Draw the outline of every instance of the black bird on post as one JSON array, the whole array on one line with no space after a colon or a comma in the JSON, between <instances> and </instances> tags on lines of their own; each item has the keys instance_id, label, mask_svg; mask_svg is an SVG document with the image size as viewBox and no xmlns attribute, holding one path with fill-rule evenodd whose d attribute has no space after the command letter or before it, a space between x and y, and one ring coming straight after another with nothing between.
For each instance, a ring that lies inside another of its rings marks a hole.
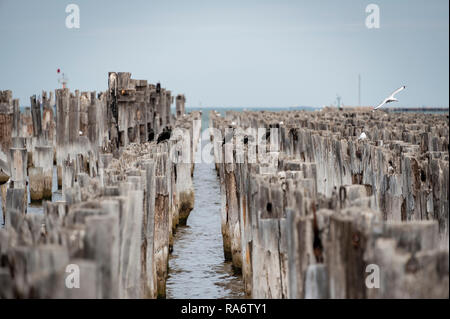
<instances>
[{"instance_id":1,"label":"black bird on post","mask_svg":"<svg viewBox=\"0 0 450 319\"><path fill-rule=\"evenodd\" d=\"M225 144L230 142L232 140L233 134L229 134L227 135L223 138L222 145L226 145Z\"/></svg>"},{"instance_id":2,"label":"black bird on post","mask_svg":"<svg viewBox=\"0 0 450 319\"><path fill-rule=\"evenodd\" d=\"M291 133L294 141L298 141L298 133L296 129L295 128L291 128L290 131L290 135Z\"/></svg>"},{"instance_id":3,"label":"black bird on post","mask_svg":"<svg viewBox=\"0 0 450 319\"><path fill-rule=\"evenodd\" d=\"M172 131L170 127L165 127L162 132L163 133L159 134L157 141L157 145L158 144L166 140L169 140L171 136Z\"/></svg>"},{"instance_id":4,"label":"black bird on post","mask_svg":"<svg viewBox=\"0 0 450 319\"><path fill-rule=\"evenodd\" d=\"M249 141L253 143L255 140L255 138L251 135L244 135L243 139L243 143L246 145L247 145Z\"/></svg>"},{"instance_id":5,"label":"black bird on post","mask_svg":"<svg viewBox=\"0 0 450 319\"><path fill-rule=\"evenodd\" d=\"M148 132L148 140L149 142L153 141L155 137L155 133L153 129L151 127Z\"/></svg>"},{"instance_id":6,"label":"black bird on post","mask_svg":"<svg viewBox=\"0 0 450 319\"><path fill-rule=\"evenodd\" d=\"M270 129L266 129L266 134L265 132L264 136L261 137L261 142L265 139L266 141L270 141Z\"/></svg>"},{"instance_id":7,"label":"black bird on post","mask_svg":"<svg viewBox=\"0 0 450 319\"><path fill-rule=\"evenodd\" d=\"M317 263L323 263L324 259L323 258L323 247L320 236L320 231L318 226L315 203L311 203L311 208L313 212L313 236L314 234L313 241L313 252Z\"/></svg>"},{"instance_id":8,"label":"black bird on post","mask_svg":"<svg viewBox=\"0 0 450 319\"><path fill-rule=\"evenodd\" d=\"M280 123L273 123L269 125L269 128L275 128L279 129L280 127Z\"/></svg>"}]
</instances>

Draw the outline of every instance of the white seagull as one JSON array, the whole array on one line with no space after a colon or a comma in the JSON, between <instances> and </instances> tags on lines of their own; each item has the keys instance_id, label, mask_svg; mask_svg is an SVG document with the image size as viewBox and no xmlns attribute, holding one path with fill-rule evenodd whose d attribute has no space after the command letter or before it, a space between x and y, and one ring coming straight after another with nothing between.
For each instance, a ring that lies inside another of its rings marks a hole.
<instances>
[{"instance_id":1,"label":"white seagull","mask_svg":"<svg viewBox=\"0 0 450 319\"><path fill-rule=\"evenodd\" d=\"M365 132L362 132L358 139L359 140L363 140L367 139L367 134L366 136Z\"/></svg>"},{"instance_id":2,"label":"white seagull","mask_svg":"<svg viewBox=\"0 0 450 319\"><path fill-rule=\"evenodd\" d=\"M394 97L394 95L395 95L406 88L406 86L403 86L401 87L395 91L388 97L384 99L382 103L375 107L374 110L375 110L381 107L385 104L393 102L397 102L399 100Z\"/></svg>"}]
</instances>

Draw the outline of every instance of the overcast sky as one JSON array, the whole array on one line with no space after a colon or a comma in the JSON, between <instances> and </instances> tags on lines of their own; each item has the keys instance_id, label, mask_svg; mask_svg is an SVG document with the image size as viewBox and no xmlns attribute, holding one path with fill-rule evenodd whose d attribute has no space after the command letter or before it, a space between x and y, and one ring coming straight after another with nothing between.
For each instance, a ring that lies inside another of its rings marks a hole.
<instances>
[{"instance_id":1,"label":"overcast sky","mask_svg":"<svg viewBox=\"0 0 450 319\"><path fill-rule=\"evenodd\" d=\"M11 89L22 105L30 105L28 96L59 87L56 71L60 67L68 76L70 89L105 91L108 71L129 71L133 78L159 82L174 93L185 93L188 106L249 106L282 107L303 105L310 106L328 105L335 102L338 93L345 105L356 105L358 101L358 73L362 78L362 105L374 105L403 84L408 88L398 95L400 102L396 106L424 106L449 107L449 0L418 1L408 0L366 1L355 0L287 1L208 0L150 1L70 1L52 0L40 1L0 0L0 89ZM365 24L366 15L365 8L370 3L378 3L380 10L380 29L368 29ZM68 29L65 25L66 15L65 8L71 2L80 6L80 29Z\"/></svg>"}]
</instances>

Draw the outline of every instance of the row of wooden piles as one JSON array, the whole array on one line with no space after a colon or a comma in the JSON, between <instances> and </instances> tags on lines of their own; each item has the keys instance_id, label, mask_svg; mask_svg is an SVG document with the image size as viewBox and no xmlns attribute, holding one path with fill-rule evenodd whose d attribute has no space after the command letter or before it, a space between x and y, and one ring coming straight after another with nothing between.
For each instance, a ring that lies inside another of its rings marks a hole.
<instances>
[{"instance_id":1,"label":"row of wooden piles","mask_svg":"<svg viewBox=\"0 0 450 319\"><path fill-rule=\"evenodd\" d=\"M131 143L142 143L153 140L165 127L173 125L176 118L171 112L171 106L174 101L171 91L162 88L160 84L150 84L145 80L133 80L129 72L110 72L108 76L108 92L70 92L68 88L55 90L55 101L52 93L42 92L42 96L29 98L31 107L27 107L21 112L18 99L13 99L11 91L0 91L0 183L4 184L9 179L17 184L28 182L31 200L39 202L45 199L51 199L53 183L53 164L57 166L57 180L59 188L63 187L63 169L65 161L69 161L79 169L84 166L90 170L90 175L96 175L94 164L88 167L88 163L98 162L99 152L110 152L118 156L118 151ZM185 113L185 95L177 95L176 100L176 113L179 118ZM20 165L26 166L26 171L19 169ZM3 186L4 194L7 186Z\"/></svg>"},{"instance_id":2,"label":"row of wooden piles","mask_svg":"<svg viewBox=\"0 0 450 319\"><path fill-rule=\"evenodd\" d=\"M449 198L449 128L448 115L387 113L348 109L341 111L331 108L315 112L296 111L282 112L227 112L226 118L215 112L210 113L211 136L222 195L222 229L225 258L231 260L236 270L242 272L246 293L255 298L449 298L448 242L449 238L448 212ZM363 131L367 139L358 139ZM260 140L267 144L254 145Z\"/></svg>"},{"instance_id":3,"label":"row of wooden piles","mask_svg":"<svg viewBox=\"0 0 450 319\"><path fill-rule=\"evenodd\" d=\"M131 79L129 73L110 73L108 93L70 93L68 89L56 90L56 115L54 119L54 145L50 133L29 137L12 135L4 175L8 180L4 198L5 226L0 229L0 298L150 298L165 297L165 282L167 277L169 253L173 243L173 235L178 225L185 223L194 203L194 193L192 181L193 163L192 159L200 136L201 124L199 111L185 115L183 95L177 97L177 116L172 116L170 93L159 86ZM42 163L53 166L54 159L60 171L63 201L43 201L43 214L26 214L26 182L33 193L33 183L30 172L34 166L27 166L27 159L31 156L35 161L38 141L43 141L52 152ZM80 270L80 288L71 288L67 281L74 264ZM156 136L167 126L173 127L171 138L156 144ZM29 155L27 148L29 139L34 147ZM83 116L83 104L88 106ZM36 117L44 122L45 116ZM33 117L33 130L36 122Z\"/></svg>"}]
</instances>

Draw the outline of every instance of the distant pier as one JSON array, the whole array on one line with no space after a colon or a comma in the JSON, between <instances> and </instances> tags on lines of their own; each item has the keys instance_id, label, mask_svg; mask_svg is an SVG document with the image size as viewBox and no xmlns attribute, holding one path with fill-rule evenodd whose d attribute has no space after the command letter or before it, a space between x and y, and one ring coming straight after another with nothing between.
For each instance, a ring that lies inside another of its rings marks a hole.
<instances>
[{"instance_id":1,"label":"distant pier","mask_svg":"<svg viewBox=\"0 0 450 319\"><path fill-rule=\"evenodd\" d=\"M447 113L449 112L449 108L442 108L426 107L422 107L420 108L387 108L387 111L392 112L419 112L424 113L424 112L443 113Z\"/></svg>"}]
</instances>

